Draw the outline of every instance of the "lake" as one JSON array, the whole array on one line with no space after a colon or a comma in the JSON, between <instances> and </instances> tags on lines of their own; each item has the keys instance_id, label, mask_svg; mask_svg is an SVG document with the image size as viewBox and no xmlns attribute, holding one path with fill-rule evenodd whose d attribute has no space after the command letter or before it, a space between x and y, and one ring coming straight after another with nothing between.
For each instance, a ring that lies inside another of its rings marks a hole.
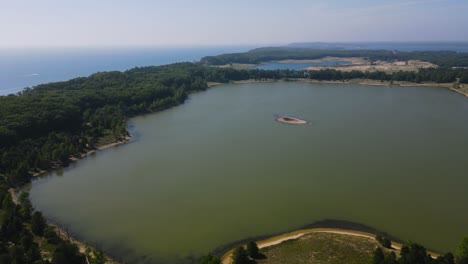
<instances>
[{"instance_id":1,"label":"lake","mask_svg":"<svg viewBox=\"0 0 468 264\"><path fill-rule=\"evenodd\" d=\"M292 70L303 70L309 67L318 66L327 66L346 65L353 64L349 61L334 61L312 62L298 62L292 63L280 62L276 62L272 61L274 62L268 62L254 67L254 69L269 70L283 70L287 69Z\"/></svg>"},{"instance_id":2,"label":"lake","mask_svg":"<svg viewBox=\"0 0 468 264\"><path fill-rule=\"evenodd\" d=\"M65 226L80 238L100 246L112 255L131 263L184 263L221 245L245 238L289 230L323 219L339 219L365 224L387 232L404 240L410 239L438 251L454 251L457 244L468 232L468 164L466 160L468 147L468 99L444 88L278 82L268 83L222 85L190 96L185 104L165 111L130 119L128 126L135 139L131 143L100 151L73 164L69 167L33 182L31 188L32 203L49 218ZM297 126L275 122L274 118L284 113L310 121L309 125Z\"/></svg>"}]
</instances>

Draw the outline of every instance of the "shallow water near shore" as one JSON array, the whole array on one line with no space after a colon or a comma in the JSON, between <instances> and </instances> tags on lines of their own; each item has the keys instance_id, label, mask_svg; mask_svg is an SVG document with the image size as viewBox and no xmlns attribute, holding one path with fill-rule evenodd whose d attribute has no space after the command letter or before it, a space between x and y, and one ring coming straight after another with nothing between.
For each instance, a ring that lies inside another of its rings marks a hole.
<instances>
[{"instance_id":1,"label":"shallow water near shore","mask_svg":"<svg viewBox=\"0 0 468 264\"><path fill-rule=\"evenodd\" d=\"M453 251L462 237L468 235L468 176L467 152L468 148L468 100L463 96L441 88L376 86L287 82L224 85L191 95L185 104L159 113L132 118L129 122L130 131L139 135L133 142L98 152L81 160L64 170L33 182L31 188L32 203L49 218L65 226L79 238L98 245L117 258L131 263L178 262L191 262L193 256L204 254L221 245L244 238L290 230L323 219L339 219L361 223L387 232L404 240L413 240L437 251ZM312 122L305 126L293 126L276 122L277 115L294 116Z\"/></svg>"}]
</instances>

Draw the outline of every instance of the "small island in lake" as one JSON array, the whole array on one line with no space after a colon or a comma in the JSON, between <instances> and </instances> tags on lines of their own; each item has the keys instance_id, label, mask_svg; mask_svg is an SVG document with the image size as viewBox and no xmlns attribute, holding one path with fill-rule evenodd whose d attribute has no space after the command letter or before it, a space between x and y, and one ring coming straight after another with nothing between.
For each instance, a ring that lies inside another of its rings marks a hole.
<instances>
[{"instance_id":1,"label":"small island in lake","mask_svg":"<svg viewBox=\"0 0 468 264\"><path fill-rule=\"evenodd\" d=\"M298 125L302 125L310 123L306 121L298 118L287 116L284 116L274 119L278 122L284 123Z\"/></svg>"}]
</instances>

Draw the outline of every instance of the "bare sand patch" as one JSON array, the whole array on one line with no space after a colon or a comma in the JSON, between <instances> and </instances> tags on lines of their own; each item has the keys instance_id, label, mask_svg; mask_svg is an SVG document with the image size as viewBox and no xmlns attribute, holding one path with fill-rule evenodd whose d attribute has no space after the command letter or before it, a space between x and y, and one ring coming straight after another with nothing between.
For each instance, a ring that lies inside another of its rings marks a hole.
<instances>
[{"instance_id":1,"label":"bare sand patch","mask_svg":"<svg viewBox=\"0 0 468 264\"><path fill-rule=\"evenodd\" d=\"M332 69L349 72L350 71L359 71L364 72L368 71L370 72L381 71L385 72L390 73L401 71L410 71L415 72L422 68L437 68L438 66L429 62L419 61L420 60L398 61L375 61L373 62L359 58L356 58L362 60L354 60L351 65L320 66L316 66L308 67L307 70L315 70Z\"/></svg>"},{"instance_id":2,"label":"bare sand patch","mask_svg":"<svg viewBox=\"0 0 468 264\"><path fill-rule=\"evenodd\" d=\"M282 116L284 117L279 117L275 119L278 122L289 124L297 125L301 125L308 124L308 122L304 120L298 118L287 116Z\"/></svg>"}]
</instances>

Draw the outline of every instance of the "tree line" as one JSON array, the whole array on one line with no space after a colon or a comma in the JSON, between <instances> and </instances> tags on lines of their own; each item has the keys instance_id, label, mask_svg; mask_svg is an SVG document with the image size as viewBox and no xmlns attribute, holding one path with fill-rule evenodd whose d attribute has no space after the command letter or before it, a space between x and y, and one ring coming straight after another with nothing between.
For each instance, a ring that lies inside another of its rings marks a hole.
<instances>
[{"instance_id":1,"label":"tree line","mask_svg":"<svg viewBox=\"0 0 468 264\"><path fill-rule=\"evenodd\" d=\"M398 61L418 60L430 62L444 68L451 67L468 67L468 53L449 51L418 51L406 52L386 50L329 50L305 48L277 47L267 47L254 49L247 52L239 53L234 53L203 57L199 62L206 65L225 65L233 63L250 64L258 64L264 62L277 60L296 59L294 60L320 59L328 56L344 58L357 57L366 58L372 61L382 60L387 61L399 60Z\"/></svg>"},{"instance_id":2,"label":"tree line","mask_svg":"<svg viewBox=\"0 0 468 264\"><path fill-rule=\"evenodd\" d=\"M105 259L103 253L99 251L90 252L86 254L80 253L76 245L72 243L67 239L62 238L53 227L47 225L45 219L39 211L35 211L29 199L29 194L25 191L18 197L18 201L14 202L7 185L4 181L0 180L0 263L9 264L9 263L20 264L84 264L88 263L93 264L105 264Z\"/></svg>"},{"instance_id":3,"label":"tree line","mask_svg":"<svg viewBox=\"0 0 468 264\"><path fill-rule=\"evenodd\" d=\"M373 253L372 257L371 264L468 264L468 237L465 237L459 245L456 256L450 252L433 258L427 251L425 247L413 242L408 242L400 248L399 256L393 251L385 250L378 246ZM389 241L384 239L378 242L381 242L384 248L392 249L391 244L384 244L383 241Z\"/></svg>"},{"instance_id":4,"label":"tree line","mask_svg":"<svg viewBox=\"0 0 468 264\"><path fill-rule=\"evenodd\" d=\"M206 81L212 81L223 82L252 79L260 80L263 79L288 79L305 78L317 80L344 81L354 79L368 79L382 81L402 81L418 83L426 82L443 83L453 83L458 82L468 84L468 69L435 68L420 69L416 72L406 71L400 71L392 73L388 73L383 71L365 72L356 70L350 71L341 71L334 69L326 69L306 71L304 70L299 71L295 70L270 70L250 69L238 70L231 68L221 68L214 67L206 70Z\"/></svg>"},{"instance_id":5,"label":"tree line","mask_svg":"<svg viewBox=\"0 0 468 264\"><path fill-rule=\"evenodd\" d=\"M311 79L341 81L353 79L367 79L383 81L401 81L419 83L425 82L444 83L453 83L458 81L461 83L468 83L468 70L462 69L426 68L428 69L420 69L416 72L406 71L401 71L392 73L388 73L381 71L370 72L354 71L346 72L333 69L326 69L315 71L308 71L308 77Z\"/></svg>"}]
</instances>

